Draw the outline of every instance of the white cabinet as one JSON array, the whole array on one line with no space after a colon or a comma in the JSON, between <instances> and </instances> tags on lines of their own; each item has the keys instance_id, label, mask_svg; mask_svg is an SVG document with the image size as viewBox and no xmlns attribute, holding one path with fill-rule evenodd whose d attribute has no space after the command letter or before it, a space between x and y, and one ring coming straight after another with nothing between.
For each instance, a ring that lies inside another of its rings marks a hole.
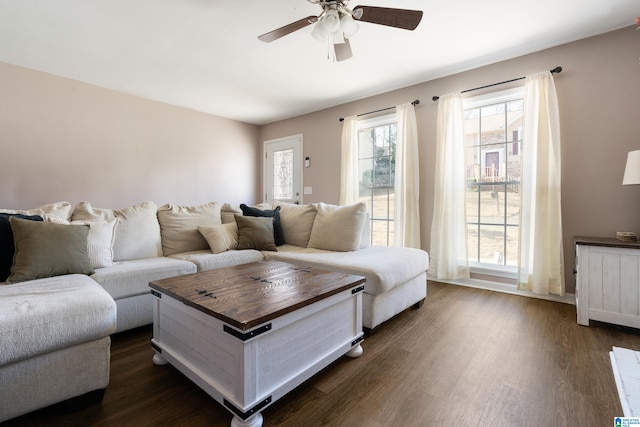
<instances>
[{"instance_id":1,"label":"white cabinet","mask_svg":"<svg viewBox=\"0 0 640 427\"><path fill-rule=\"evenodd\" d=\"M640 242L624 242L614 239L579 237L575 239L576 251L576 292L577 320L579 324L589 326L589 319L615 324L640 328Z\"/></svg>"}]
</instances>

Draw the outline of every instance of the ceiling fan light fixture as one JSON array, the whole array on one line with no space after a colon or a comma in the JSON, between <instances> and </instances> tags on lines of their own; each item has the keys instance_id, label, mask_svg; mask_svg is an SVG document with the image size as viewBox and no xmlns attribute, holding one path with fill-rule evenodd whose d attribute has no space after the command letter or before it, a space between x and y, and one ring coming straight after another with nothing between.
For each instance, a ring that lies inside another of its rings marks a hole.
<instances>
[{"instance_id":1,"label":"ceiling fan light fixture","mask_svg":"<svg viewBox=\"0 0 640 427\"><path fill-rule=\"evenodd\" d=\"M311 33L312 37L321 42L325 41L327 39L328 33L321 24L321 21L318 21L315 25Z\"/></svg>"},{"instance_id":2,"label":"ceiling fan light fixture","mask_svg":"<svg viewBox=\"0 0 640 427\"><path fill-rule=\"evenodd\" d=\"M344 37L349 38L356 34L359 28L358 24L349 13L344 13L340 20L340 26L344 35Z\"/></svg>"},{"instance_id":3,"label":"ceiling fan light fixture","mask_svg":"<svg viewBox=\"0 0 640 427\"><path fill-rule=\"evenodd\" d=\"M336 31L340 28L341 23L338 11L334 9L329 9L322 18L317 25L322 25L327 33L332 33Z\"/></svg>"}]
</instances>

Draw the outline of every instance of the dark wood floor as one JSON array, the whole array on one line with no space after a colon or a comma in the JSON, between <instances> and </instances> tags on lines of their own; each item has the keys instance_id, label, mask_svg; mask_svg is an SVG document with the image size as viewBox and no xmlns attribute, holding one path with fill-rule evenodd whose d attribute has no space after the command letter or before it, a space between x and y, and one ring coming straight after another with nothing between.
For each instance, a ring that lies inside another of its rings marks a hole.
<instances>
[{"instance_id":1,"label":"dark wood floor","mask_svg":"<svg viewBox=\"0 0 640 427\"><path fill-rule=\"evenodd\" d=\"M286 426L408 427L413 426L612 426L614 416L622 416L608 354L613 345L640 350L640 331L595 322L589 327L577 325L575 306L475 289L429 282L427 301L422 308L405 312L387 322L363 343L364 355L357 359L342 358L263 412L265 427ZM112 341L111 382L101 403L71 413L60 407L47 408L8 422L6 426L191 426L228 427L232 418L229 413L171 366L154 366L151 361L153 353L150 347L151 328L143 328L114 336Z\"/></svg>"}]
</instances>

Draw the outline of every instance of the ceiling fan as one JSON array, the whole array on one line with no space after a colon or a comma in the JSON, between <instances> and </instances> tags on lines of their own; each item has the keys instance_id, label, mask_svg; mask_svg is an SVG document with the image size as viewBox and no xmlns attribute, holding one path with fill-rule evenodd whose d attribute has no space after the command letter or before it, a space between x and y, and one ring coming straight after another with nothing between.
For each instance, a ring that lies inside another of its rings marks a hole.
<instances>
[{"instance_id":1,"label":"ceiling fan","mask_svg":"<svg viewBox=\"0 0 640 427\"><path fill-rule=\"evenodd\" d=\"M409 30L413 30L417 27L421 20L423 12L416 10L389 8L370 6L357 6L351 10L347 6L349 0L306 0L322 7L322 12L317 16L309 16L259 36L258 39L264 42L271 42L314 23L315 25L311 35L319 41L326 41L328 45L328 58L337 61L342 61L352 57L352 53L349 40L358 30L358 21L366 22L398 28Z\"/></svg>"}]
</instances>

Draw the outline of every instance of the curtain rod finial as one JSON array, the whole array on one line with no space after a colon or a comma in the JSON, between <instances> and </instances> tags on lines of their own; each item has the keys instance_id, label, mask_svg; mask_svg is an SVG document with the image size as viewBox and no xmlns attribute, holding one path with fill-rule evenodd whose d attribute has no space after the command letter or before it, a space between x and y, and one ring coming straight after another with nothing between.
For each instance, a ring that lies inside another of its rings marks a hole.
<instances>
[{"instance_id":1,"label":"curtain rod finial","mask_svg":"<svg viewBox=\"0 0 640 427\"><path fill-rule=\"evenodd\" d=\"M552 73L560 73L562 71L562 67L560 66L558 66L553 69L549 71Z\"/></svg>"},{"instance_id":2,"label":"curtain rod finial","mask_svg":"<svg viewBox=\"0 0 640 427\"><path fill-rule=\"evenodd\" d=\"M433 100L434 102L438 100L439 98L439 96L433 96L432 98L432 102Z\"/></svg>"}]
</instances>

